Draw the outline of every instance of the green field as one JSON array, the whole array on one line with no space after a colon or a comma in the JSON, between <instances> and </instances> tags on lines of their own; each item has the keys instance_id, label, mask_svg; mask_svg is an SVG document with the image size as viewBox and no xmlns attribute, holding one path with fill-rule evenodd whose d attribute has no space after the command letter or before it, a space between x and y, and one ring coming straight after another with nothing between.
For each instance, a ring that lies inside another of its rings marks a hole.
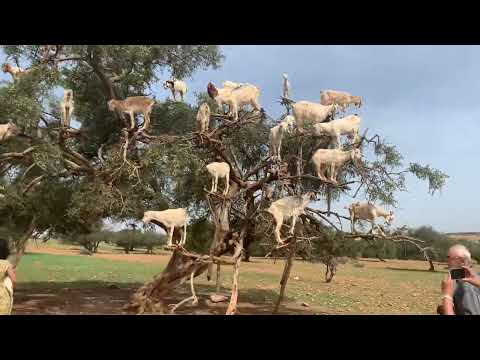
<instances>
[{"instance_id":1,"label":"green field","mask_svg":"<svg viewBox=\"0 0 480 360\"><path fill-rule=\"evenodd\" d=\"M305 311L313 313L344 314L434 314L439 298L440 281L445 273L444 264L437 264L437 272L426 271L428 264L418 261L390 261L383 263L376 260L365 259L360 261L340 266L336 276L331 284L324 283L324 266L320 264L312 264L299 261L295 262L287 289L286 309L293 313ZM117 255L129 260L109 259L75 255L55 255L43 253L30 253L25 255L18 269L18 291L24 295L34 292L50 291L59 296L61 289L84 289L94 293L98 291L99 295L111 284L130 291L125 296L125 303L136 288L160 272L168 261L168 254L144 256L136 262L135 254L125 255ZM241 267L239 303L253 309L258 307L271 310L279 292L279 282L283 268L283 260L277 260L276 264L269 260L255 258L251 263L242 263ZM201 298L207 298L209 293L214 292L214 282L208 282L204 274L196 279L195 284ZM231 278L231 269L222 267L222 292L229 292ZM306 302L308 306L301 305Z\"/></svg>"},{"instance_id":2,"label":"green field","mask_svg":"<svg viewBox=\"0 0 480 360\"><path fill-rule=\"evenodd\" d=\"M163 268L153 264L138 264L130 262L99 259L93 257L79 256L69 256L45 254L39 254L28 254L24 256L18 269L19 284L26 283L32 284L45 282L58 283L73 283L91 281L99 281L103 282L124 284L142 282L152 278L156 274Z\"/></svg>"}]
</instances>

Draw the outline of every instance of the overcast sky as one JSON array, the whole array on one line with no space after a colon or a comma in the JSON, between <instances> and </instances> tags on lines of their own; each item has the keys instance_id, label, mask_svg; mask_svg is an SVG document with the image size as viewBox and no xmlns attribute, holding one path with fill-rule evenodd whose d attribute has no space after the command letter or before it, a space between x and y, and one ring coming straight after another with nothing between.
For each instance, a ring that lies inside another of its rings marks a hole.
<instances>
[{"instance_id":1,"label":"overcast sky","mask_svg":"<svg viewBox=\"0 0 480 360\"><path fill-rule=\"evenodd\" d=\"M476 185L480 176L480 154L478 138L480 134L480 47L476 46L223 46L226 59L221 70L197 73L190 82L190 88L194 91L201 91L210 80L217 84L225 80L254 83L261 88L261 104L271 116L278 117L284 109L276 102L281 93L282 79L281 74L285 72L289 74L294 99L301 100L319 101L319 94L322 89L336 89L350 92L363 97L365 104L361 111L363 126L379 134L398 147L404 158L405 164L411 161L430 165L446 172L450 176L443 194L428 195L428 184L411 176L407 178L408 193L399 193L396 225L418 226L428 224L441 231L449 232L462 231L480 231L480 193ZM340 211L352 200L348 197L335 207ZM322 201L319 207L327 207Z\"/></svg>"},{"instance_id":2,"label":"overcast sky","mask_svg":"<svg viewBox=\"0 0 480 360\"><path fill-rule=\"evenodd\" d=\"M277 118L284 110L277 102L281 93L282 73L288 73L292 88L292 95L295 100L319 101L319 94L322 89L333 89L347 91L363 97L364 103L361 113L364 128L370 128L369 133L377 133L398 146L406 165L411 161L430 165L446 172L450 177L442 194L428 195L428 183L417 180L412 176L407 177L408 193L398 193L400 209L396 209L396 225L420 226L426 224L444 232L480 231L480 192L477 187L479 177L480 154L478 137L480 133L480 46L362 46L221 46L226 58L221 69L199 72L187 80L189 87L188 102L194 102L194 92L205 91L207 82L211 81L218 85L225 80L254 83L261 89L260 102L270 116ZM170 95L159 84L157 98L163 99ZM336 208L341 212L346 212L343 207L352 200L346 197ZM319 202L318 207L326 207L325 202Z\"/></svg>"}]
</instances>

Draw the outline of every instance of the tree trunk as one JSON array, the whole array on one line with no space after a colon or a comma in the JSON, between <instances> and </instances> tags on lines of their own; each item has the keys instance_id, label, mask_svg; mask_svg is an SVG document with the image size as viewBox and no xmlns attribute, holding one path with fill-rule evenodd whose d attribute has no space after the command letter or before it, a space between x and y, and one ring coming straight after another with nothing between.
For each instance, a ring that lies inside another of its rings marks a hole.
<instances>
[{"instance_id":1,"label":"tree trunk","mask_svg":"<svg viewBox=\"0 0 480 360\"><path fill-rule=\"evenodd\" d=\"M189 279L192 272L196 278L208 269L211 275L212 264L207 264L197 261L194 258L184 255L180 249L175 249L168 264L161 274L157 275L152 282L148 283L143 286L133 295L132 300L126 307L127 310L134 311L138 313L149 312L167 312L166 304L162 304L162 298L166 297L176 288ZM227 251L227 243L232 237L232 233L230 230L229 217L231 206L231 200L227 200L234 197L238 190L238 185L234 182L230 187L229 194L228 198L223 199L219 200L212 208L212 215L215 225L214 238L210 250L210 256L220 256ZM173 239L178 243L184 230L175 228L173 235ZM152 221L157 225L167 230L162 224ZM215 201L207 199L209 201Z\"/></svg>"},{"instance_id":2,"label":"tree trunk","mask_svg":"<svg viewBox=\"0 0 480 360\"><path fill-rule=\"evenodd\" d=\"M294 255L295 257L296 243L296 236L294 236L291 241L289 252L284 269L282 277L280 284L281 284L281 288L279 296L273 312L273 314L277 314L278 312L285 293L286 287L290 274L293 263Z\"/></svg>"}]
</instances>

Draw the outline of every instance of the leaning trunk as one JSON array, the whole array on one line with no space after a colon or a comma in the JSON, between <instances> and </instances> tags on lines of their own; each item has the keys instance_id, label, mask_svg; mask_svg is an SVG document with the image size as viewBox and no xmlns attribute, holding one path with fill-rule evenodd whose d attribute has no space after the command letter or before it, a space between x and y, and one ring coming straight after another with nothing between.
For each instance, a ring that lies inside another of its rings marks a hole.
<instances>
[{"instance_id":1,"label":"leaning trunk","mask_svg":"<svg viewBox=\"0 0 480 360\"><path fill-rule=\"evenodd\" d=\"M163 272L155 277L153 281L144 285L133 295L131 303L126 306L127 310L134 311L138 313L151 312L156 312L167 313L167 306L161 300L172 293L174 289L181 285L194 273L194 278L205 272L210 266L184 254L181 249L175 248L169 262ZM210 251L210 256L221 256L227 249L226 243L233 236L230 230L229 217L231 206L231 201L227 199L215 202L212 207L212 215L215 225L215 230L214 237ZM183 230L175 228L173 236L177 243L180 241ZM229 196L236 193L238 188L235 182L230 188ZM153 221L153 222L166 230L162 224Z\"/></svg>"}]
</instances>

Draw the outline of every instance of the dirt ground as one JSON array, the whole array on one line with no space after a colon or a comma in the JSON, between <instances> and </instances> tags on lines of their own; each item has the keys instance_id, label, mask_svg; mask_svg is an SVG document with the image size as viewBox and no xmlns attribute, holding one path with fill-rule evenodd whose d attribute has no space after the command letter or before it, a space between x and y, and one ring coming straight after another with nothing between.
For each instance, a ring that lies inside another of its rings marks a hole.
<instances>
[{"instance_id":1,"label":"dirt ground","mask_svg":"<svg viewBox=\"0 0 480 360\"><path fill-rule=\"evenodd\" d=\"M91 315L112 314L116 315L127 314L122 308L128 303L132 294L143 284L139 283L120 284L100 282L87 282L81 286L70 287L73 283L45 283L20 283L15 291L14 314L18 315L45 314L86 314ZM293 302L286 298L279 314L329 315L351 313L350 305L340 306L332 308L313 306L314 299L307 299L306 295L313 297L315 292L325 291L329 296L334 296L332 303L347 302L350 296L355 303L361 297L378 300L378 304L369 300L367 305L378 308L372 313L390 313L391 310L379 307L389 305L398 310L396 313L409 312L408 303L397 303L395 299L396 294L381 294L378 298L378 290L375 286L383 284L384 278L372 279L365 277L353 277L342 270L333 284L318 283L320 274L306 271L311 265L300 262L295 264L288 286L296 289L300 295ZM239 314L271 314L274 304L271 296L263 296L268 292L277 294L279 289L278 281L279 269L283 267L280 259L275 266L271 260L257 258L248 264L248 272L265 274L259 282L248 289L243 290L245 295L240 297L238 306ZM225 314L228 302L212 303L209 298L214 287L201 280L195 285L199 301L198 305L184 304L177 310L176 314L193 314L206 315ZM133 253L129 254L117 253L101 249L94 257L100 259L166 265L171 253L167 251L157 250L155 254ZM361 259L362 266L366 269L377 268L397 271L408 270L405 274L427 273L428 264L420 261L390 260L385 264L376 259ZM55 247L30 245L26 252L56 255L80 256L78 246ZM411 293L414 297L422 293L422 299L431 295L420 285L405 283L397 291ZM176 304L190 295L188 285L177 290L173 296L164 301L168 304ZM441 271L445 264L437 264L437 269ZM268 280L273 275L276 281ZM249 302L241 301L247 297ZM246 292L250 292L251 296L246 296ZM356 272L362 271L361 267ZM305 300L309 303L306 307Z\"/></svg>"},{"instance_id":2,"label":"dirt ground","mask_svg":"<svg viewBox=\"0 0 480 360\"><path fill-rule=\"evenodd\" d=\"M17 315L66 315L70 314L91 315L132 315L122 309L128 302L131 296L142 284L137 284L133 287L120 287L113 284L107 287L79 288L37 286L43 290L34 291L29 287L18 286L15 292L15 297L13 313ZM212 292L199 286L197 292L199 303L194 306L188 303L183 305L174 312L178 315L190 314L201 315L210 315L225 314L229 302L215 303L211 302L209 298ZM167 264L169 252L156 250L156 254L134 254L111 253L100 250L94 258L134 262ZM271 314L274 304L263 303L238 302L238 314L261 315ZM78 247L57 248L46 246L39 246L31 245L27 247L27 252L57 255L80 256ZM280 309L280 314L301 314L308 315L327 314L313 307L307 307L297 304L286 304ZM164 300L168 304L176 304L191 294L185 289L178 289L173 296ZM257 272L269 272L259 263L255 268ZM229 294L223 293L228 298Z\"/></svg>"},{"instance_id":3,"label":"dirt ground","mask_svg":"<svg viewBox=\"0 0 480 360\"><path fill-rule=\"evenodd\" d=\"M88 315L133 315L122 309L137 288L115 288L71 289L66 288L55 290L44 290L40 292L32 293L31 289L18 288L15 295L14 315L67 315L71 314ZM225 314L228 302L218 303L211 303L208 292L198 292L199 303L197 305L185 304L174 312L178 315L221 315ZM272 313L273 304L259 304L238 302L238 314L259 315L267 315ZM292 314L299 315L307 315L326 314L311 308L288 304L281 308L280 315ZM180 290L176 295L165 300L168 304L177 303L190 295Z\"/></svg>"}]
</instances>

